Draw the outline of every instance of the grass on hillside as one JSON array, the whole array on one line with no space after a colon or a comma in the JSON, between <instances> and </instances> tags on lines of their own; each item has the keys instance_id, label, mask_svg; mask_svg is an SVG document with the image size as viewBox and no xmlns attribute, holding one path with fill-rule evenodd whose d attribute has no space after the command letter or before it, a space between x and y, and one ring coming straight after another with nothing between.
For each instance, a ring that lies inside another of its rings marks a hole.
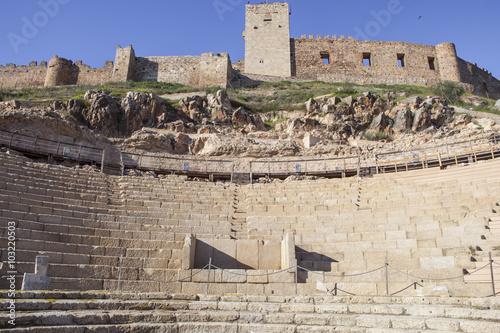
<instances>
[{"instance_id":1,"label":"grass on hillside","mask_svg":"<svg viewBox=\"0 0 500 333\"><path fill-rule=\"evenodd\" d=\"M51 100L83 99L85 92L89 90L102 90L109 91L114 96L124 98L127 92L132 91L151 93L159 95L175 93L194 92L198 90L195 88L175 83L151 82L113 82L95 86L87 85L68 86L35 88L11 89L0 89L0 99L8 100L10 99L38 101Z\"/></svg>"},{"instance_id":2,"label":"grass on hillside","mask_svg":"<svg viewBox=\"0 0 500 333\"><path fill-rule=\"evenodd\" d=\"M336 96L343 98L351 95L355 97L369 91L376 96L382 96L389 92L405 92L405 96L397 99L398 100L417 95L424 99L428 96L439 96L449 101L450 104L477 111L500 114L498 110L494 109L495 100L483 98L487 103L487 105L477 107L460 101L460 97L465 93L461 85L451 82L444 82L431 87L408 85L389 85L385 84L371 85L359 85L349 82L336 83L316 82L298 82L283 81L279 82L265 82L253 88L226 89L234 107L241 107L254 112L259 112L305 110L305 103L311 98L317 98L321 96L331 97ZM130 91L153 93L157 95L180 93L195 92L200 89L175 83L153 82L116 82L93 86L89 85L15 89L0 89L0 101L13 99L38 101L55 100L82 99L87 90L107 90L114 96L123 98ZM174 110L178 105L178 101L165 101L168 108ZM221 88L216 87L206 88L206 93L214 93Z\"/></svg>"}]
</instances>

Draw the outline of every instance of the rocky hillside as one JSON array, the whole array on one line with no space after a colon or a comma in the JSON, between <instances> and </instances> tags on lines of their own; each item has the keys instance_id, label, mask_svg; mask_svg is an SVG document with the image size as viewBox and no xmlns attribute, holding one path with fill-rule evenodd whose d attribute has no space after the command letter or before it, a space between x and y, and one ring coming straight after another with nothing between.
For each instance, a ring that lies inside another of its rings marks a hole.
<instances>
[{"instance_id":1,"label":"rocky hillside","mask_svg":"<svg viewBox=\"0 0 500 333\"><path fill-rule=\"evenodd\" d=\"M0 128L42 137L99 146L112 145L131 150L143 150L173 154L187 154L205 156L236 156L256 158L278 156L337 156L370 154L373 150L382 151L401 150L483 136L500 130L500 121L493 115L474 114L474 117L450 105L440 97L425 97L415 96L407 98L404 92L391 92L380 95L369 91L341 98L332 94L322 97L310 99L292 111L281 110L262 113L248 110L244 105L229 98L228 93L223 90L212 93L195 93L187 94L175 104L152 93L129 92L123 97L117 97L105 91L88 90L82 98L40 103L12 101L0 102ZM466 102L471 104L485 102L471 95Z\"/></svg>"}]
</instances>

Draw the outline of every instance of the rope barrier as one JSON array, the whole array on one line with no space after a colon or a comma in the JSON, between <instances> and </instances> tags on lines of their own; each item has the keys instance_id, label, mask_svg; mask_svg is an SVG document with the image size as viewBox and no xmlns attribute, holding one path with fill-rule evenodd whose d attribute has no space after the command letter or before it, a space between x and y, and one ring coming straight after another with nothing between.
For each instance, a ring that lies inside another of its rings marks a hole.
<instances>
[{"instance_id":1,"label":"rope barrier","mask_svg":"<svg viewBox=\"0 0 500 333\"><path fill-rule=\"evenodd\" d=\"M349 295L353 296L357 296L357 295L343 290L339 288L336 288L337 291L340 291Z\"/></svg>"},{"instance_id":2,"label":"rope barrier","mask_svg":"<svg viewBox=\"0 0 500 333\"><path fill-rule=\"evenodd\" d=\"M242 274L231 271L227 269L223 269L212 264L211 267L212 267L219 270L224 270L226 273L239 276L256 277L267 276L279 274L295 268L294 266L278 271L270 273L262 274L251 275L247 274Z\"/></svg>"},{"instance_id":3,"label":"rope barrier","mask_svg":"<svg viewBox=\"0 0 500 333\"><path fill-rule=\"evenodd\" d=\"M416 287L417 285L423 288L424 287L420 284L416 282L411 284L410 285L403 289L397 292L391 294L391 296L397 295L398 294L412 287L413 286L416 290Z\"/></svg>"},{"instance_id":4,"label":"rope barrier","mask_svg":"<svg viewBox=\"0 0 500 333\"><path fill-rule=\"evenodd\" d=\"M312 274L321 275L333 277L353 277L365 275L381 270L385 268L385 266L369 271L360 273L352 274L337 275L324 273L317 273L319 272L309 270L300 266L297 267L305 271L312 273Z\"/></svg>"},{"instance_id":5,"label":"rope barrier","mask_svg":"<svg viewBox=\"0 0 500 333\"><path fill-rule=\"evenodd\" d=\"M447 278L432 278L416 276L402 271L390 265L387 265L391 268L407 276L422 280L439 281L453 280L465 277L466 276L471 275L484 269L489 266L490 266L490 262L484 266L472 272L469 272L460 276L453 277Z\"/></svg>"}]
</instances>

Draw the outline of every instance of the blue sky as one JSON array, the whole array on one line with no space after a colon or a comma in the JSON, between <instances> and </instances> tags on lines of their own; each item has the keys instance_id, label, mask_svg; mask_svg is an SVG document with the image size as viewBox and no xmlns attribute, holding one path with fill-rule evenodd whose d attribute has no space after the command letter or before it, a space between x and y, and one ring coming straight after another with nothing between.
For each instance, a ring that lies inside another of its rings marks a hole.
<instances>
[{"instance_id":1,"label":"blue sky","mask_svg":"<svg viewBox=\"0 0 500 333\"><path fill-rule=\"evenodd\" d=\"M106 60L114 60L116 45L126 46L132 44L138 56L199 55L205 52L228 52L233 62L244 58L244 41L242 37L246 0L119 0L0 0L0 64L14 63L18 65L27 65L31 61L47 61L55 54L74 61L80 60L93 67L101 67ZM496 0L318 0L289 0L292 7L291 26L291 36L297 38L303 35L357 35L374 40L389 41L401 41L433 45L443 42L455 42L460 57L492 72L495 77L500 78L500 1Z\"/></svg>"}]
</instances>

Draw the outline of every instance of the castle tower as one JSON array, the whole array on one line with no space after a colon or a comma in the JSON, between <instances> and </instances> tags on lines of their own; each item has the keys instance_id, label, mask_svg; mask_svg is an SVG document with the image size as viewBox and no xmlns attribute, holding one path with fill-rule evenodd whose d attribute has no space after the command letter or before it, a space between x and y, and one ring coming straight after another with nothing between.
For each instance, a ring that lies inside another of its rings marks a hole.
<instances>
[{"instance_id":1,"label":"castle tower","mask_svg":"<svg viewBox=\"0 0 500 333\"><path fill-rule=\"evenodd\" d=\"M59 57L56 55L50 59L49 63L46 77L44 86L46 87L60 86L65 85L76 84L72 78L72 68L73 64L72 61Z\"/></svg>"},{"instance_id":2,"label":"castle tower","mask_svg":"<svg viewBox=\"0 0 500 333\"><path fill-rule=\"evenodd\" d=\"M133 72L135 61L135 51L131 45L122 49L121 46L117 46L117 48L114 66L113 73L113 82L125 82L133 79Z\"/></svg>"},{"instance_id":3,"label":"castle tower","mask_svg":"<svg viewBox=\"0 0 500 333\"><path fill-rule=\"evenodd\" d=\"M461 82L461 77L459 68L458 63L458 59L455 45L452 43L444 43L436 45L436 51L440 74L443 81L448 81Z\"/></svg>"},{"instance_id":4,"label":"castle tower","mask_svg":"<svg viewBox=\"0 0 500 333\"><path fill-rule=\"evenodd\" d=\"M257 74L287 77L291 76L291 57L290 34L290 8L288 3L256 4L246 5L246 25L244 34L245 44L245 73L252 74Z\"/></svg>"}]
</instances>

